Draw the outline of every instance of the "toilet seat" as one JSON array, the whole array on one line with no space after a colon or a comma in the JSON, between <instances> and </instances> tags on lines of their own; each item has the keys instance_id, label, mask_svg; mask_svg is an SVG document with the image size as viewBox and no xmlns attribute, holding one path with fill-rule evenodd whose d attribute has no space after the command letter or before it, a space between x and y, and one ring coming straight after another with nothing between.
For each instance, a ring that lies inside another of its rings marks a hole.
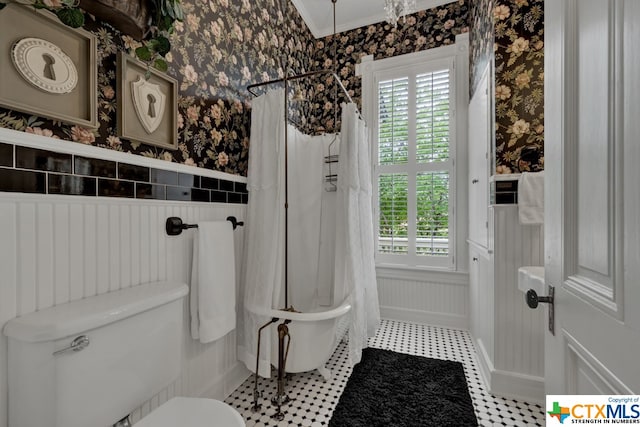
<instances>
[{"instance_id":1,"label":"toilet seat","mask_svg":"<svg viewBox=\"0 0 640 427\"><path fill-rule=\"evenodd\" d=\"M201 398L174 397L162 405L138 422L134 427L218 427L245 427L245 423L240 415L235 409L221 401L211 399Z\"/></svg>"}]
</instances>

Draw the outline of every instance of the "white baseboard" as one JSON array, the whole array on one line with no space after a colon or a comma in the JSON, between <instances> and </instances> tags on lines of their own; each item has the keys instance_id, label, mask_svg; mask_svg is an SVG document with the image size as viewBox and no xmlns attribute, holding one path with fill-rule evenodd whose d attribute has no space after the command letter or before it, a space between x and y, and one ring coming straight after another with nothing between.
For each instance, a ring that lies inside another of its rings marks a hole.
<instances>
[{"instance_id":1,"label":"white baseboard","mask_svg":"<svg viewBox=\"0 0 640 427\"><path fill-rule=\"evenodd\" d=\"M252 373L245 367L243 363L239 362L231 369L227 372L225 384L225 389L224 394L225 398L232 394Z\"/></svg>"},{"instance_id":2,"label":"white baseboard","mask_svg":"<svg viewBox=\"0 0 640 427\"><path fill-rule=\"evenodd\" d=\"M490 393L494 395L517 400L522 400L530 403L545 404L544 378L495 369L481 340L477 339L475 343L478 358L480 373Z\"/></svg>"},{"instance_id":3,"label":"white baseboard","mask_svg":"<svg viewBox=\"0 0 640 427\"><path fill-rule=\"evenodd\" d=\"M502 397L534 403L545 406L544 378L532 376L506 371L495 370L492 374L491 389L491 393Z\"/></svg>"},{"instance_id":4,"label":"white baseboard","mask_svg":"<svg viewBox=\"0 0 640 427\"><path fill-rule=\"evenodd\" d=\"M491 379L491 373L495 370L492 362L487 352L483 342L479 339L473 339L476 349L477 358L480 372L483 382L490 391Z\"/></svg>"},{"instance_id":5,"label":"white baseboard","mask_svg":"<svg viewBox=\"0 0 640 427\"><path fill-rule=\"evenodd\" d=\"M406 321L416 323L426 324L456 329L468 329L468 320L466 316L462 316L443 313L431 312L396 307L380 306L380 313L382 318L392 320Z\"/></svg>"},{"instance_id":6,"label":"white baseboard","mask_svg":"<svg viewBox=\"0 0 640 427\"><path fill-rule=\"evenodd\" d=\"M236 390L250 375L251 373L241 362L237 362L233 367L229 369L222 375L214 379L205 389L202 393L198 393L197 396L214 399L223 400Z\"/></svg>"}]
</instances>

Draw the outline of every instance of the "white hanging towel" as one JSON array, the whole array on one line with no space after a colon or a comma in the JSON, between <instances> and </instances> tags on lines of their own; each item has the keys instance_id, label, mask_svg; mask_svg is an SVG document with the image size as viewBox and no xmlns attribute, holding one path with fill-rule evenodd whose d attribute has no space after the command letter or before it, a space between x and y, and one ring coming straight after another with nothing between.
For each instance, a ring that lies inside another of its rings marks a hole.
<instances>
[{"instance_id":1,"label":"white hanging towel","mask_svg":"<svg viewBox=\"0 0 640 427\"><path fill-rule=\"evenodd\" d=\"M234 329L236 325L235 296L236 292L234 243L232 224L228 221L216 221L212 222L200 222L194 240L190 298L191 324L191 334L193 339L198 339L203 343L211 342L222 337Z\"/></svg>"},{"instance_id":2,"label":"white hanging towel","mask_svg":"<svg viewBox=\"0 0 640 427\"><path fill-rule=\"evenodd\" d=\"M544 221L544 172L537 172L533 173L525 172L520 175L518 186L518 203L519 219L521 224L532 225L541 225Z\"/></svg>"}]
</instances>

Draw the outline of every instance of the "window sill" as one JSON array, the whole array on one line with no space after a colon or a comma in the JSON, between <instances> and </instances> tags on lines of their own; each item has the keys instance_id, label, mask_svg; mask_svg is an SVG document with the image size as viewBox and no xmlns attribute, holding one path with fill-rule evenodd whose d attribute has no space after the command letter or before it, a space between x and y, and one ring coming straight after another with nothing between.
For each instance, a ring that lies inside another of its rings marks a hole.
<instances>
[{"instance_id":1,"label":"window sill","mask_svg":"<svg viewBox=\"0 0 640 427\"><path fill-rule=\"evenodd\" d=\"M468 285L468 272L463 272L455 271L447 269L439 269L431 267L421 267L391 264L376 264L376 277L381 278L441 283L457 285Z\"/></svg>"}]
</instances>

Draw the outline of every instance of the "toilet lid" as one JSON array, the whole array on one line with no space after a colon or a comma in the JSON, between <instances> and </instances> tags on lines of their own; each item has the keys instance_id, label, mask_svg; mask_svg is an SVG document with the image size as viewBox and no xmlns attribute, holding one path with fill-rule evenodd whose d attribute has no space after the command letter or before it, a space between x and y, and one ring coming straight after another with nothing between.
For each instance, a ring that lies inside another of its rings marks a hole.
<instances>
[{"instance_id":1,"label":"toilet lid","mask_svg":"<svg viewBox=\"0 0 640 427\"><path fill-rule=\"evenodd\" d=\"M135 424L135 427L218 427L245 427L245 423L240 415L235 409L221 401L203 398L195 398L175 397L165 403Z\"/></svg>"}]
</instances>

